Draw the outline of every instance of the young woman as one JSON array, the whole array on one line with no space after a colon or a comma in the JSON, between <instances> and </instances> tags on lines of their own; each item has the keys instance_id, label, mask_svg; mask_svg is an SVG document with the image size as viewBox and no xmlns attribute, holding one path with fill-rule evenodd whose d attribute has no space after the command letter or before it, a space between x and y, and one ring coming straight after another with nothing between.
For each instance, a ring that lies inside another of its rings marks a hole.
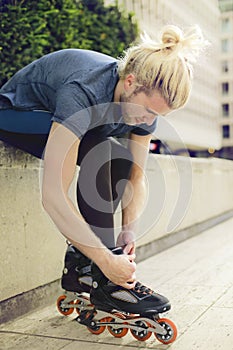
<instances>
[{"instance_id":1,"label":"young woman","mask_svg":"<svg viewBox=\"0 0 233 350\"><path fill-rule=\"evenodd\" d=\"M111 299L122 310L128 310L128 301L120 301L112 296L112 291L127 291L138 298L138 306L142 301L141 296L149 292L149 304L153 303L160 310L168 306L168 300L146 288L139 287L135 274L135 230L146 199L145 175L144 171L152 133L156 127L156 119L158 115L165 115L184 106L190 94L192 79L192 62L198 52L203 46L204 41L199 28L193 28L185 34L176 26L168 25L162 29L160 39L156 42L145 36L138 45L130 47L119 60L96 52L74 49L63 50L46 55L17 72L0 90L0 139L44 159L44 167L42 193L43 206L59 230L71 244L68 248L63 278L63 287L68 290L76 291L91 290L84 282L86 276L92 277L97 284L92 291L92 298L95 304L99 303L101 295ZM114 228L113 215L120 201L122 206L122 229L115 243ZM80 168L77 186L77 205L70 200L68 192L75 173L77 163ZM121 145L115 138L127 134L129 138L128 148ZM91 273L89 266L92 260L94 268ZM104 276L104 282L99 283Z\"/></svg>"}]
</instances>

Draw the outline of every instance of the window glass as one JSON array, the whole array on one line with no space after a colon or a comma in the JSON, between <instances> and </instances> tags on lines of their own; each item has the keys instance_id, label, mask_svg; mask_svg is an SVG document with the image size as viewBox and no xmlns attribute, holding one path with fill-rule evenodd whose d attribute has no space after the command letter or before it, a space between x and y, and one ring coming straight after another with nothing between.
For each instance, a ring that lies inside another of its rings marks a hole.
<instances>
[{"instance_id":1,"label":"window glass","mask_svg":"<svg viewBox=\"0 0 233 350\"><path fill-rule=\"evenodd\" d=\"M223 39L221 42L222 52L229 52L229 40L227 39Z\"/></svg>"},{"instance_id":2,"label":"window glass","mask_svg":"<svg viewBox=\"0 0 233 350\"><path fill-rule=\"evenodd\" d=\"M222 30L222 32L230 32L230 22L229 18L223 18L221 22Z\"/></svg>"},{"instance_id":3,"label":"window glass","mask_svg":"<svg viewBox=\"0 0 233 350\"><path fill-rule=\"evenodd\" d=\"M223 61L221 65L222 67L222 73L228 73L229 71L229 66L228 61Z\"/></svg>"},{"instance_id":4,"label":"window glass","mask_svg":"<svg viewBox=\"0 0 233 350\"><path fill-rule=\"evenodd\" d=\"M222 116L224 117L228 117L229 115L229 104L225 103L227 104L222 104Z\"/></svg>"},{"instance_id":5,"label":"window glass","mask_svg":"<svg viewBox=\"0 0 233 350\"><path fill-rule=\"evenodd\" d=\"M223 84L222 82L222 95L228 95L229 91L229 83L228 82L224 82Z\"/></svg>"},{"instance_id":6,"label":"window glass","mask_svg":"<svg viewBox=\"0 0 233 350\"><path fill-rule=\"evenodd\" d=\"M223 125L222 128L222 132L223 138L230 138L230 129L229 125Z\"/></svg>"}]
</instances>

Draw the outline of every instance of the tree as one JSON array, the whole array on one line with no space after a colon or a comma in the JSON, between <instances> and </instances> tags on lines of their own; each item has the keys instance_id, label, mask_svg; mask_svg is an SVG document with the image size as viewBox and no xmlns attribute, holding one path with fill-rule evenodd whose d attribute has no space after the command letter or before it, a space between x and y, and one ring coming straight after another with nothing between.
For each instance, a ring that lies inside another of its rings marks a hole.
<instances>
[{"instance_id":1,"label":"tree","mask_svg":"<svg viewBox=\"0 0 233 350\"><path fill-rule=\"evenodd\" d=\"M128 46L136 39L138 32L138 27L133 14L120 10L117 5L105 6L103 0L0 0L0 14L1 18L0 23L1 28L0 33L0 86L6 82L16 71L36 59L47 53L61 49L68 48L79 48L96 50L116 57L120 55L124 49Z\"/></svg>"}]
</instances>

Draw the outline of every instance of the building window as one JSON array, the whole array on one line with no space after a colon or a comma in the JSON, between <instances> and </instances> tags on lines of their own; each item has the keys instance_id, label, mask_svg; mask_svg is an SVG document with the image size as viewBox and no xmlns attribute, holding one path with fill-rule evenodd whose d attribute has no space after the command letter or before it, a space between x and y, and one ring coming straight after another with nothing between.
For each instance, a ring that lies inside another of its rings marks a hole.
<instances>
[{"instance_id":1,"label":"building window","mask_svg":"<svg viewBox=\"0 0 233 350\"><path fill-rule=\"evenodd\" d=\"M228 125L223 125L222 128L222 132L223 138L230 138L230 126Z\"/></svg>"},{"instance_id":2,"label":"building window","mask_svg":"<svg viewBox=\"0 0 233 350\"><path fill-rule=\"evenodd\" d=\"M222 116L225 117L229 117L229 105L227 102L226 104L222 104Z\"/></svg>"},{"instance_id":3,"label":"building window","mask_svg":"<svg viewBox=\"0 0 233 350\"><path fill-rule=\"evenodd\" d=\"M229 66L228 61L223 61L222 64L222 73L228 73L229 71Z\"/></svg>"},{"instance_id":4,"label":"building window","mask_svg":"<svg viewBox=\"0 0 233 350\"><path fill-rule=\"evenodd\" d=\"M228 95L229 91L229 83L227 82L223 83L222 84L222 95ZM228 108L229 110L229 105Z\"/></svg>"},{"instance_id":5,"label":"building window","mask_svg":"<svg viewBox=\"0 0 233 350\"><path fill-rule=\"evenodd\" d=\"M221 44L222 52L225 53L229 52L229 40L227 39L223 39L221 42Z\"/></svg>"},{"instance_id":6,"label":"building window","mask_svg":"<svg viewBox=\"0 0 233 350\"><path fill-rule=\"evenodd\" d=\"M228 18L223 18L221 23L222 27L222 31L223 33L230 32L231 27L230 24L230 19Z\"/></svg>"}]
</instances>

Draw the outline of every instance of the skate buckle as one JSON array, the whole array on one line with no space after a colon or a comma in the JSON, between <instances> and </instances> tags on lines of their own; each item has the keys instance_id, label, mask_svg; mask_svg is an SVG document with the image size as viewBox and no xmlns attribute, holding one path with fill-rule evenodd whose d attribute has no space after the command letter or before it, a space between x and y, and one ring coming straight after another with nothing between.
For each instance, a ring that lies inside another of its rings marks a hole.
<instances>
[{"instance_id":1,"label":"skate buckle","mask_svg":"<svg viewBox=\"0 0 233 350\"><path fill-rule=\"evenodd\" d=\"M95 323L95 321L93 321L94 316L95 316L96 312L93 311L95 310L83 310L80 314L76 319L77 322L84 325L89 326L87 327L93 326L93 322Z\"/></svg>"}]
</instances>

